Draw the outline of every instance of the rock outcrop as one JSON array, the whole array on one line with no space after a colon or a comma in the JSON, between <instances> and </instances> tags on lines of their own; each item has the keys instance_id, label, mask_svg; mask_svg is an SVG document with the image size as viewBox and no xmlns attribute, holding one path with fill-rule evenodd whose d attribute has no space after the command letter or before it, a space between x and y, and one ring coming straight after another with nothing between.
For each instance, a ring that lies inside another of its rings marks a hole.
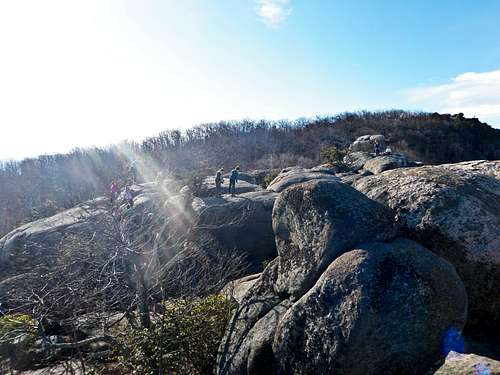
<instances>
[{"instance_id":1,"label":"rock outcrop","mask_svg":"<svg viewBox=\"0 0 500 375\"><path fill-rule=\"evenodd\" d=\"M500 181L500 166L498 160L476 160L472 161L450 164L443 164L442 167L446 168L452 171L456 170L456 171L469 174L470 175L484 175L493 177Z\"/></svg>"},{"instance_id":2,"label":"rock outcrop","mask_svg":"<svg viewBox=\"0 0 500 375\"><path fill-rule=\"evenodd\" d=\"M249 184L258 185L256 181L256 176L250 173L240 172L239 171L238 177L238 181L243 181L249 183ZM224 179L229 179L230 175L231 174L227 173L224 175Z\"/></svg>"},{"instance_id":3,"label":"rock outcrop","mask_svg":"<svg viewBox=\"0 0 500 375\"><path fill-rule=\"evenodd\" d=\"M194 197L190 188L179 189L157 183L133 186L134 208L115 205L121 231L132 239L146 229L153 233L159 225L183 239L184 233L199 234L183 244L184 248L195 247L207 255L214 248L245 254L250 265L246 272L260 272L229 283L221 292L239 303L221 343L216 368L218 374L426 374L452 348L446 344L449 331L459 334L467 322L468 328L489 328L491 332L500 328L500 299L497 294L500 283L500 161L479 161L405 169L413 163L396 155L373 157L363 150L350 153L349 163L356 172L339 173L336 167L324 165L309 169L295 167L284 169L266 190L241 179L236 195ZM20 284L31 286L39 275L30 271L35 262L48 261L67 234L87 236L108 207L106 199L100 198L48 218L24 225L0 239L0 296L13 301L16 288ZM473 355L450 354L437 374L498 371L496 361ZM152 272L168 257L158 253L151 261ZM205 234L211 243L204 249L200 240ZM211 195L216 188L213 183L206 194ZM471 346L462 340L462 347L469 351ZM372 142L369 137L361 142Z\"/></svg>"},{"instance_id":4,"label":"rock outcrop","mask_svg":"<svg viewBox=\"0 0 500 375\"><path fill-rule=\"evenodd\" d=\"M235 187L235 194L241 194L250 192L254 192L263 190L261 186L250 183L244 180L239 180ZM217 195L217 191L214 177L207 177L204 181L204 189L197 195L201 197L213 196ZM221 188L221 194L229 194L229 179L225 178Z\"/></svg>"},{"instance_id":5,"label":"rock outcrop","mask_svg":"<svg viewBox=\"0 0 500 375\"><path fill-rule=\"evenodd\" d=\"M273 340L273 351L278 364L278 374L292 374L420 374L432 365L438 356L443 335L450 326L463 327L466 317L466 295L465 290L453 266L410 240L397 240L389 244L375 243L363 245L337 258L322 275L314 287L295 303L281 318Z\"/></svg>"},{"instance_id":6,"label":"rock outcrop","mask_svg":"<svg viewBox=\"0 0 500 375\"><path fill-rule=\"evenodd\" d=\"M500 167L500 161L477 161L445 165L393 170L378 175L366 177L355 182L353 186L371 198L390 207L396 212L398 221L402 226L402 232L454 264L466 286L469 298L469 324L494 327L500 330L500 299L498 293L500 282L500 182L498 178Z\"/></svg>"},{"instance_id":7,"label":"rock outcrop","mask_svg":"<svg viewBox=\"0 0 500 375\"><path fill-rule=\"evenodd\" d=\"M381 135L367 135L358 138L350 145L349 149L350 151L343 159L344 164L353 172L357 172L362 170L361 175L366 175L366 173L374 174L378 174L388 170L407 167L413 167L421 165L408 159L406 155L390 153L385 153L385 138ZM374 143L376 139L379 143L380 147L380 155L375 157L374 150Z\"/></svg>"},{"instance_id":8,"label":"rock outcrop","mask_svg":"<svg viewBox=\"0 0 500 375\"><path fill-rule=\"evenodd\" d=\"M315 173L321 173L334 175L339 172L339 169L337 165L329 163L325 163L325 164L310 168L309 171Z\"/></svg>"},{"instance_id":9,"label":"rock outcrop","mask_svg":"<svg viewBox=\"0 0 500 375\"><path fill-rule=\"evenodd\" d=\"M379 142L381 152L385 147L385 137L382 135L363 135L365 136L358 137L349 147L351 151L356 152L360 151L365 152L373 152L374 148L374 144L375 140Z\"/></svg>"},{"instance_id":10,"label":"rock outcrop","mask_svg":"<svg viewBox=\"0 0 500 375\"><path fill-rule=\"evenodd\" d=\"M328 265L333 260L345 251L360 243L372 241L386 241L394 238L396 231L393 221L392 211L372 200L345 184L335 181L318 180L300 184L280 194L273 208L273 226L279 253L279 276L276 283L277 292L295 296L299 296L309 289Z\"/></svg>"},{"instance_id":11,"label":"rock outcrop","mask_svg":"<svg viewBox=\"0 0 500 375\"><path fill-rule=\"evenodd\" d=\"M259 272L262 268L262 262L274 258L276 254L276 248L272 224L272 209L278 194L263 190L258 192L244 193L234 197L227 195L193 200L193 208L197 222L196 228L208 231L226 250L239 252L245 254L247 259L251 266L248 272Z\"/></svg>"},{"instance_id":12,"label":"rock outcrop","mask_svg":"<svg viewBox=\"0 0 500 375\"><path fill-rule=\"evenodd\" d=\"M360 173L349 172L345 172L343 173L339 173L335 176L339 177L342 182L349 185L352 185L353 182L365 177L365 175Z\"/></svg>"},{"instance_id":13,"label":"rock outcrop","mask_svg":"<svg viewBox=\"0 0 500 375\"><path fill-rule=\"evenodd\" d=\"M370 152L362 151L353 151L355 152L351 152L343 158L343 162L348 165L350 170L354 172L356 172L364 167L364 164L373 157L371 153Z\"/></svg>"},{"instance_id":14,"label":"rock outcrop","mask_svg":"<svg viewBox=\"0 0 500 375\"><path fill-rule=\"evenodd\" d=\"M344 162L353 172L357 172L363 175L367 172L371 174L378 174L388 170L406 167L412 167L417 165L412 162L404 155L397 154L383 155L375 157L367 152L359 151L357 152L353 152L344 157Z\"/></svg>"},{"instance_id":15,"label":"rock outcrop","mask_svg":"<svg viewBox=\"0 0 500 375\"><path fill-rule=\"evenodd\" d=\"M307 181L316 180L326 180L339 181L339 177L333 176L330 170L326 172L323 170L307 169L298 167L284 169L268 186L266 190L278 193L293 185L299 184Z\"/></svg>"},{"instance_id":16,"label":"rock outcrop","mask_svg":"<svg viewBox=\"0 0 500 375\"><path fill-rule=\"evenodd\" d=\"M445 362L433 375L500 375L500 362L489 358L473 354L465 354L457 353L452 351L448 355Z\"/></svg>"},{"instance_id":17,"label":"rock outcrop","mask_svg":"<svg viewBox=\"0 0 500 375\"><path fill-rule=\"evenodd\" d=\"M273 224L279 256L272 261L242 299L239 307L231 320L221 345L217 368L217 374L328 374L336 372L354 374L403 373L421 373L439 357L441 337L451 325L461 330L466 318L466 296L464 287L452 265L412 241L401 239L393 241L396 230L390 210L372 201L345 184L335 181L317 180L297 185L284 191L277 200L273 212Z\"/></svg>"},{"instance_id":18,"label":"rock outcrop","mask_svg":"<svg viewBox=\"0 0 500 375\"><path fill-rule=\"evenodd\" d=\"M264 190L259 186L240 181L236 192L249 191L258 191L247 195L243 194L241 198L228 196L205 198L205 202L198 206L198 212L194 212L192 207L193 195L190 189L185 188L178 190L179 185L170 180L160 181L131 186L134 203L133 208L128 209L120 196L117 204L111 208L108 199L103 197L83 203L71 209L65 210L53 216L28 223L9 233L0 239L0 280L28 272L36 266L42 264L50 266L53 261L53 256L57 256L64 238L70 235L79 236L92 236L95 232L97 223L108 217L111 209L120 221L120 227L126 237L132 240L134 236L144 234L145 230L152 230L151 225L161 225L160 221L169 222L169 230L176 230L183 234L200 218L199 225L210 226L210 230L227 249L239 248L243 254L248 249L248 258L252 266L248 272L261 270L263 261L274 257L276 251L271 222L271 214L276 194Z\"/></svg>"},{"instance_id":19,"label":"rock outcrop","mask_svg":"<svg viewBox=\"0 0 500 375\"><path fill-rule=\"evenodd\" d=\"M244 297L248 291L257 281L262 273L256 273L231 281L227 284L223 288L220 293L228 298L233 300L240 304Z\"/></svg>"},{"instance_id":20,"label":"rock outcrop","mask_svg":"<svg viewBox=\"0 0 500 375\"><path fill-rule=\"evenodd\" d=\"M278 321L290 305L288 299L281 297L273 290L278 274L278 264L276 258L265 269L259 278L249 290L242 299L227 328L226 334L221 343L217 364L217 374L272 374L275 363L272 348L273 338Z\"/></svg>"},{"instance_id":21,"label":"rock outcrop","mask_svg":"<svg viewBox=\"0 0 500 375\"><path fill-rule=\"evenodd\" d=\"M17 228L0 239L0 267L7 268L7 273L9 273L9 268L15 268L16 273L24 272L28 272L35 262L43 262L48 259L48 255L58 246L64 235L69 234L73 234L77 235L88 232L88 222L102 214L104 199L100 198L80 205L68 210L63 211L53 216L28 223Z\"/></svg>"},{"instance_id":22,"label":"rock outcrop","mask_svg":"<svg viewBox=\"0 0 500 375\"><path fill-rule=\"evenodd\" d=\"M394 154L389 155L384 155L369 159L363 164L363 169L368 171L374 174L378 174L388 170L400 168L413 166L406 156L402 155Z\"/></svg>"}]
</instances>

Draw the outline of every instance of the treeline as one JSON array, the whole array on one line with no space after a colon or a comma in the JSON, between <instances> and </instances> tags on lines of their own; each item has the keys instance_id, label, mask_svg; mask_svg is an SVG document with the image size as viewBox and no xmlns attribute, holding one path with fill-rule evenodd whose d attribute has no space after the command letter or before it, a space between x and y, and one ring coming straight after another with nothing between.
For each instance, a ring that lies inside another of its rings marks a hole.
<instances>
[{"instance_id":1,"label":"treeline","mask_svg":"<svg viewBox=\"0 0 500 375\"><path fill-rule=\"evenodd\" d=\"M80 202L103 194L112 179L117 179L121 184L154 180L159 172L184 177L195 171L203 170L209 172L223 166L227 169L239 163L243 170L275 168L298 164L305 166L311 166L320 162L320 150L326 146L347 147L357 137L366 134L382 134L386 136L394 152L404 153L413 159L433 164L478 159L500 159L500 130L492 128L476 119L468 119L460 115L446 115L400 111L343 113L335 116L306 119L274 121L259 120L225 121L200 125L185 131L171 130L163 132L140 143L124 143L106 148L79 149L67 154L42 156L18 161L3 162L0 166L0 236L22 223L50 215L61 209L71 207Z\"/></svg>"}]
</instances>

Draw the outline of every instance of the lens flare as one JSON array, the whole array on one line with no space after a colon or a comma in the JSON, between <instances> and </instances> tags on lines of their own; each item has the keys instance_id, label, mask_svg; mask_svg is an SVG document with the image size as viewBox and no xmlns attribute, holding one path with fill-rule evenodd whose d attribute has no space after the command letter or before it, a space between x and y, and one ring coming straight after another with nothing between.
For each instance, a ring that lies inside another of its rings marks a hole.
<instances>
[{"instance_id":1,"label":"lens flare","mask_svg":"<svg viewBox=\"0 0 500 375\"><path fill-rule=\"evenodd\" d=\"M464 340L461 331L458 330L450 326L446 331L443 336L442 341L442 355L447 356L449 352L453 351L459 353L464 353Z\"/></svg>"}]
</instances>

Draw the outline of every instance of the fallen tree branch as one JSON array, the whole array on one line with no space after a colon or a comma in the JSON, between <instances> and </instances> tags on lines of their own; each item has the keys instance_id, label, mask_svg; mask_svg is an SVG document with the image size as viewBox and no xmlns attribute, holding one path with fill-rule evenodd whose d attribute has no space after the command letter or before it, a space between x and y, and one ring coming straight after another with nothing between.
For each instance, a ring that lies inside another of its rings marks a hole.
<instances>
[{"instance_id":1,"label":"fallen tree branch","mask_svg":"<svg viewBox=\"0 0 500 375\"><path fill-rule=\"evenodd\" d=\"M100 336L97 336L77 341L73 342L65 343L53 343L47 340L46 344L51 347L55 349L75 349L92 344L98 342L104 342L109 344L114 347L123 355L129 355L129 352L124 345L123 345L117 340L113 337L108 335L104 335Z\"/></svg>"}]
</instances>

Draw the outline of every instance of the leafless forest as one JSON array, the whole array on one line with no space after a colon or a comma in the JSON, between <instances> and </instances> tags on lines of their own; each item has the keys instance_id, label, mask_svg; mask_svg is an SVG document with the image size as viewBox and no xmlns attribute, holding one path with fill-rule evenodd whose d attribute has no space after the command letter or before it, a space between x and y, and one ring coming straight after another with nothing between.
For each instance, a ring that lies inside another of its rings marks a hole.
<instances>
[{"instance_id":1,"label":"leafless forest","mask_svg":"<svg viewBox=\"0 0 500 375\"><path fill-rule=\"evenodd\" d=\"M116 179L123 183L154 178L157 172L183 177L199 171L210 173L222 166L229 168L239 163L244 170L278 168L296 164L308 166L319 163L321 149L328 146L344 148L357 137L364 134L384 133L394 151L404 153L416 160L431 164L478 159L497 159L500 146L500 130L492 128L476 119L467 119L460 115L445 115L399 111L344 113L336 116L305 119L274 121L255 120L227 121L199 125L185 131L169 130L139 142L128 142L103 148L77 149L67 154L46 155L19 161L4 161L0 166L0 236L24 222L51 215L61 209L71 207L80 202L103 194L111 179ZM137 163L150 166L150 176L138 175L135 167Z\"/></svg>"}]
</instances>

